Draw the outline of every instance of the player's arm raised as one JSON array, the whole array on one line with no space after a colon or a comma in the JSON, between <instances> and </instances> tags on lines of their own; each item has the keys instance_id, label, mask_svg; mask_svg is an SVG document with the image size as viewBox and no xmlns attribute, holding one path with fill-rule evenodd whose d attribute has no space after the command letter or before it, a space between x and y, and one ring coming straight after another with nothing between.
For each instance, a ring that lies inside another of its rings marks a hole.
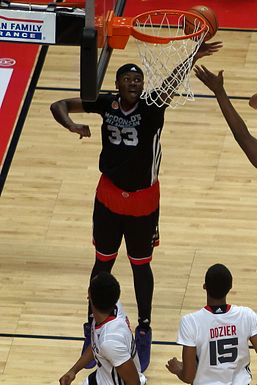
<instances>
[{"instance_id":1,"label":"player's arm raised","mask_svg":"<svg viewBox=\"0 0 257 385\"><path fill-rule=\"evenodd\" d=\"M80 135L80 139L83 137L90 137L91 135L90 130L88 125L76 123L70 118L69 113L79 113L84 112L83 104L80 98L72 98L70 99L66 99L60 100L51 104L50 109L56 121L64 127L68 129L72 132L74 132Z\"/></svg>"},{"instance_id":2,"label":"player's arm raised","mask_svg":"<svg viewBox=\"0 0 257 385\"><path fill-rule=\"evenodd\" d=\"M190 69L196 62L198 60L206 56L208 56L212 55L217 52L221 49L223 45L221 41L214 41L216 42L209 43L203 42L196 53L191 55L183 62L176 67L168 78L165 79L162 86L163 88L167 88L164 85L171 82L173 86L171 90L169 95L166 93L162 93L164 94L160 97L163 99L167 99L168 96L170 100L174 97L176 90L177 89L180 83L179 79L181 78L181 72L184 68L187 61L188 63L190 56L194 55Z\"/></svg>"},{"instance_id":3,"label":"player's arm raised","mask_svg":"<svg viewBox=\"0 0 257 385\"><path fill-rule=\"evenodd\" d=\"M255 168L257 165L257 139L251 135L245 123L241 117L237 112L230 101L224 87L223 71L221 71L216 75L210 71L204 66L198 66L196 65L194 69L195 74L215 95L223 115L227 122L233 134L235 139L246 155Z\"/></svg>"}]
</instances>

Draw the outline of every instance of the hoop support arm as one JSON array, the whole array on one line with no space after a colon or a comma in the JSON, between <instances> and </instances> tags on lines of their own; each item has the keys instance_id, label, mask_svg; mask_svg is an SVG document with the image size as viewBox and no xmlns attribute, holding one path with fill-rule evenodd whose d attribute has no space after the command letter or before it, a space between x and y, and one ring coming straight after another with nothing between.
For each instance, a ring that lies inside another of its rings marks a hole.
<instances>
[{"instance_id":1,"label":"hoop support arm","mask_svg":"<svg viewBox=\"0 0 257 385\"><path fill-rule=\"evenodd\" d=\"M109 15L107 23L107 27L108 43L109 47L117 49L124 49L128 41L131 34L131 30L133 21L134 18L130 17L114 16L113 11L111 11Z\"/></svg>"}]
</instances>

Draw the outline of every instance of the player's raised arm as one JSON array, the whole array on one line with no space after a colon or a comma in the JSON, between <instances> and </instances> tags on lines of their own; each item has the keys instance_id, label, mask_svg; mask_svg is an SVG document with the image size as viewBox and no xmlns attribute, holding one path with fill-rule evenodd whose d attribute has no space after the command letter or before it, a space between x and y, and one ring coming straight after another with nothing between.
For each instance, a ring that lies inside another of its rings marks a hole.
<instances>
[{"instance_id":1,"label":"player's raised arm","mask_svg":"<svg viewBox=\"0 0 257 385\"><path fill-rule=\"evenodd\" d=\"M236 140L254 167L257 167L257 139L251 135L244 121L241 117L237 112L232 104L229 99L224 87L223 71L221 71L216 75L210 71L204 66L198 66L196 65L194 69L195 74L199 80L200 80L214 93L216 97L223 115L227 122Z\"/></svg>"},{"instance_id":2,"label":"player's raised arm","mask_svg":"<svg viewBox=\"0 0 257 385\"><path fill-rule=\"evenodd\" d=\"M212 55L217 52L221 49L223 45L221 41L214 41L216 42L209 43L203 42L196 53L192 53L187 59L176 67L168 78L165 79L162 85L163 88L168 88L164 86L167 83L171 83L172 81L172 88L169 88L170 92L169 96L168 93L166 95L162 94L161 97L163 99L173 98L175 94L177 89L181 83L181 73L183 73L183 68L185 68L187 62L189 62L192 55L194 55L193 58L190 68L191 69L196 62L198 60L206 56L208 56Z\"/></svg>"}]
</instances>

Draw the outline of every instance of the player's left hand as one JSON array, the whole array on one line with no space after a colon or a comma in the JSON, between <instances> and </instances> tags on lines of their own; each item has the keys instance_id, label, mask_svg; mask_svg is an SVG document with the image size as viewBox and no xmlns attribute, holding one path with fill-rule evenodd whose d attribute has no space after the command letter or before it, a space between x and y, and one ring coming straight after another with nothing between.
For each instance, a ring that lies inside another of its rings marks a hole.
<instances>
[{"instance_id":1,"label":"player's left hand","mask_svg":"<svg viewBox=\"0 0 257 385\"><path fill-rule=\"evenodd\" d=\"M220 70L217 75L216 75L210 71L204 66L199 66L195 65L194 70L196 77L204 83L209 89L215 93L221 91L223 88L224 79L223 78L223 70Z\"/></svg>"},{"instance_id":2,"label":"player's left hand","mask_svg":"<svg viewBox=\"0 0 257 385\"><path fill-rule=\"evenodd\" d=\"M200 46L195 56L196 60L197 60L205 56L209 56L219 51L223 46L222 42L220 41L214 41L216 42L209 43L203 42Z\"/></svg>"},{"instance_id":3,"label":"player's left hand","mask_svg":"<svg viewBox=\"0 0 257 385\"><path fill-rule=\"evenodd\" d=\"M177 358L176 357L172 357L174 358L170 359L166 365L166 368L172 373L176 375L182 371L182 369L183 365L181 361L177 360Z\"/></svg>"}]
</instances>

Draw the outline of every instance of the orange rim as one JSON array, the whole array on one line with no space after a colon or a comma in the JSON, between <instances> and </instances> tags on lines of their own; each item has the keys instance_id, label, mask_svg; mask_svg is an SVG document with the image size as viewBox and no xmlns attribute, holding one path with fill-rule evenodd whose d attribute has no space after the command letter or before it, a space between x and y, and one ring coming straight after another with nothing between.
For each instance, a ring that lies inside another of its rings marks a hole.
<instances>
[{"instance_id":1,"label":"orange rim","mask_svg":"<svg viewBox=\"0 0 257 385\"><path fill-rule=\"evenodd\" d=\"M172 41L178 40L189 39L198 36L206 31L207 25L205 19L200 16L193 13L189 11L173 10L169 10L163 9L165 10L157 10L145 12L138 15L133 18L132 19L131 31L130 34L137 39L143 41L150 43L157 44L166 44ZM146 17L151 15L156 16L160 16L164 14L173 15L185 15L192 16L201 21L202 25L201 29L199 31L189 34L185 34L180 36L168 37L162 37L151 35L146 34L139 31L135 28L137 22Z\"/></svg>"}]
</instances>

